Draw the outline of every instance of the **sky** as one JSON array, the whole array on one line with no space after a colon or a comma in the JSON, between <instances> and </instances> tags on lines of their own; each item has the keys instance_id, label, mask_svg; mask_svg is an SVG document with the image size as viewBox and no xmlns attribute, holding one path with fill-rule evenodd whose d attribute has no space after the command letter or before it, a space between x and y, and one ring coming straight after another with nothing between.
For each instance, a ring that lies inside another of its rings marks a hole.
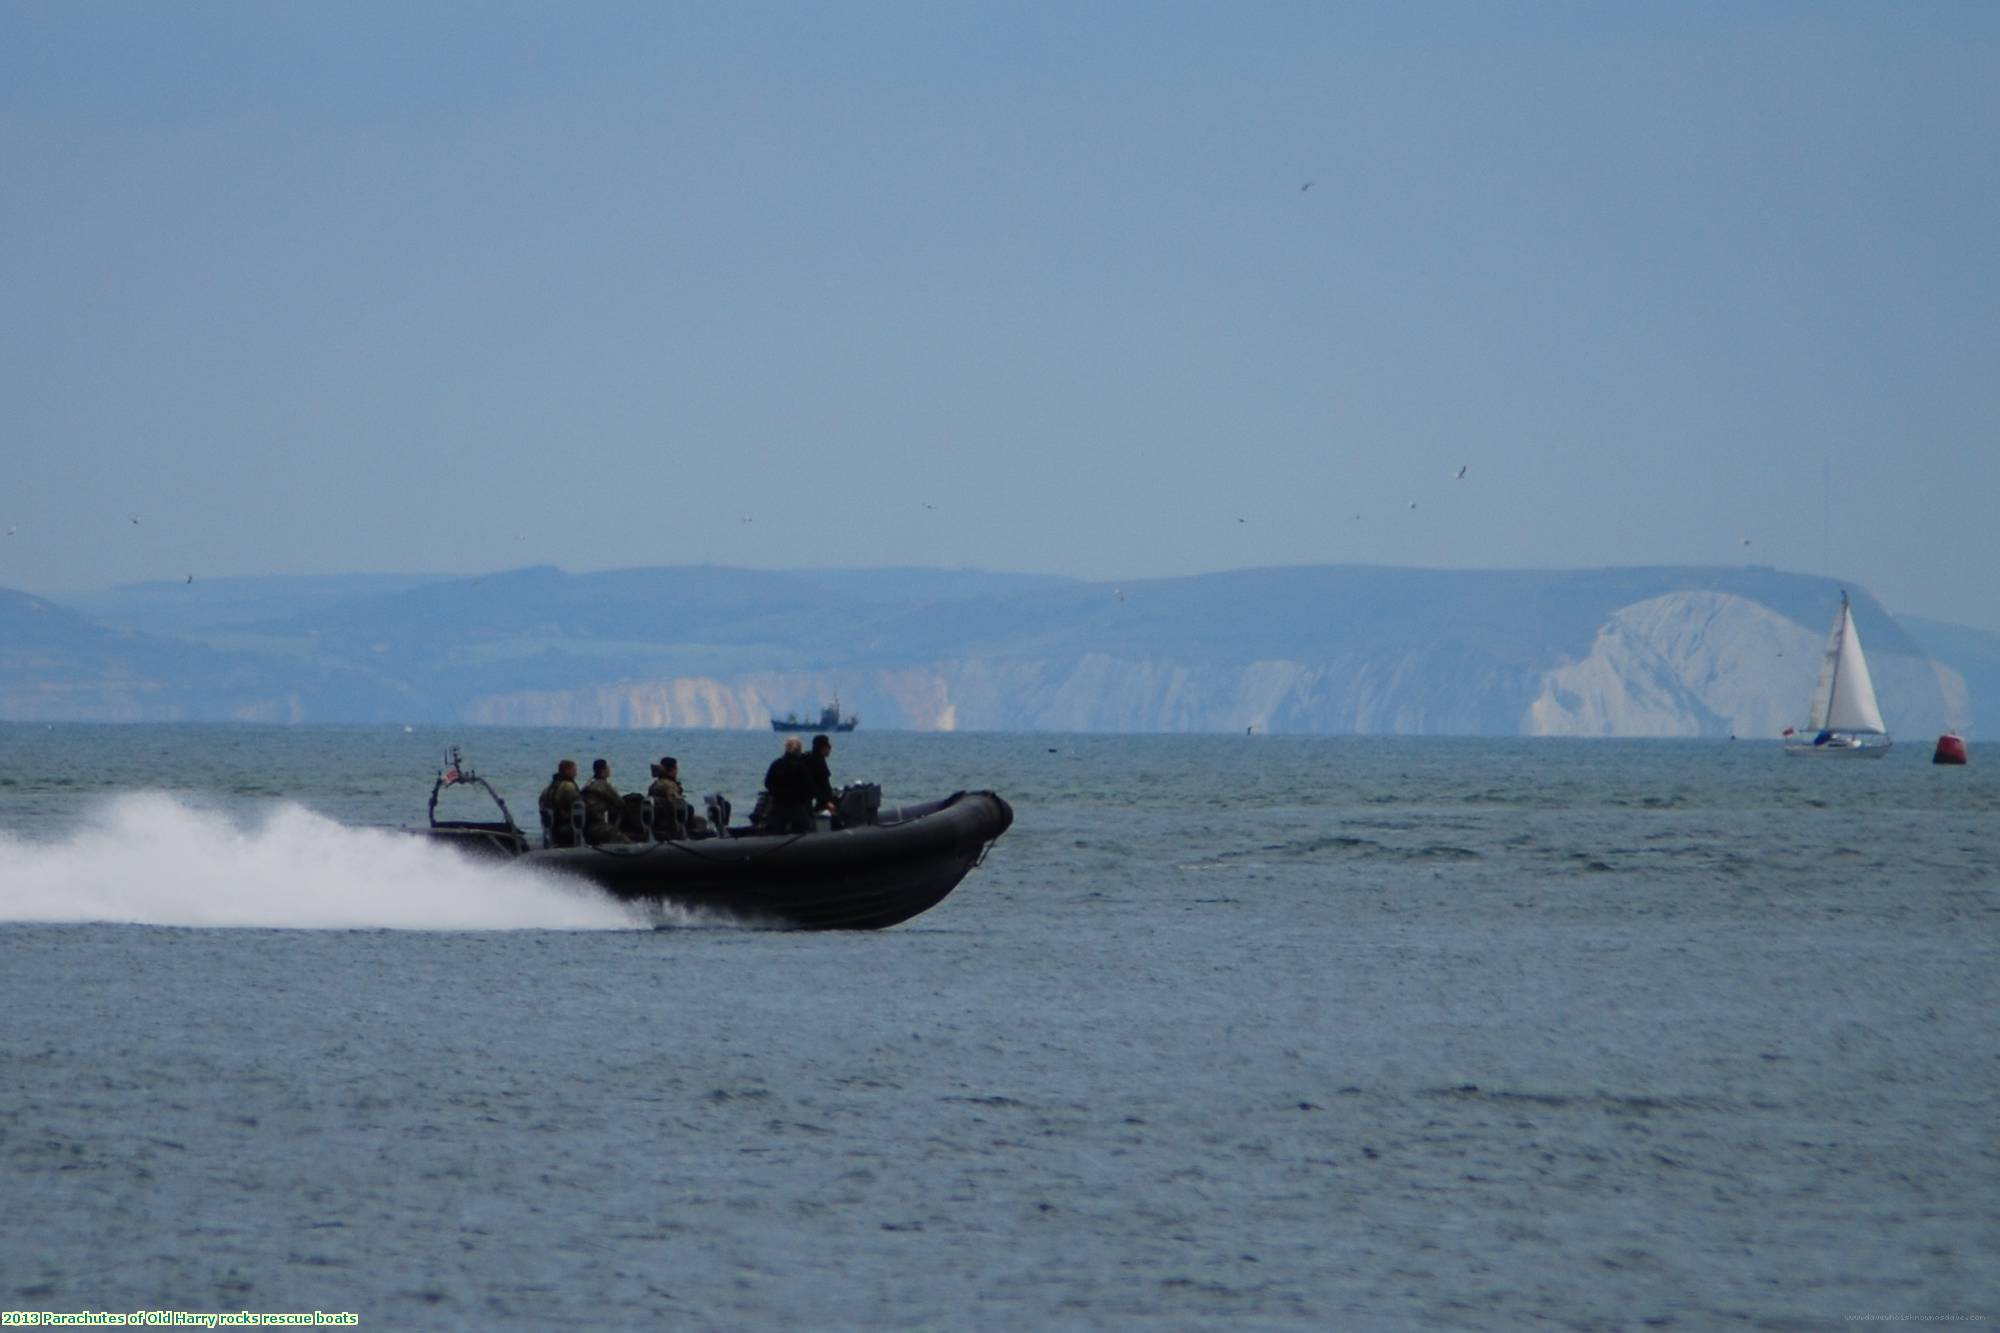
<instances>
[{"instance_id":1,"label":"sky","mask_svg":"<svg viewBox=\"0 0 2000 1333\"><path fill-rule=\"evenodd\" d=\"M1465 569L1756 563L1855 581L1895 610L2000 631L1999 343L2000 7L1987 3L1001 3L189 4L0 1L0 585L52 596L122 582L282 573L485 572L547 562L575 571L694 562L783 569L922 564L1122 579L1288 564L1361 563Z\"/></svg>"}]
</instances>

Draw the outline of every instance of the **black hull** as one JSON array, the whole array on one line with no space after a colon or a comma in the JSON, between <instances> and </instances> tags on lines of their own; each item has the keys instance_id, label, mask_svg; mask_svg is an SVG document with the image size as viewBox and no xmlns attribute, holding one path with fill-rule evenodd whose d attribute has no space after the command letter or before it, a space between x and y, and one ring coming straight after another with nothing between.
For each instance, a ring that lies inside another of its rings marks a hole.
<instances>
[{"instance_id":1,"label":"black hull","mask_svg":"<svg viewBox=\"0 0 2000 1333\"><path fill-rule=\"evenodd\" d=\"M836 732L840 733L853 732L858 724L854 722L846 722L835 724L787 721L772 719L771 726L775 732L786 733L790 732L809 733Z\"/></svg>"},{"instance_id":2,"label":"black hull","mask_svg":"<svg viewBox=\"0 0 2000 1333\"><path fill-rule=\"evenodd\" d=\"M588 882L619 899L724 915L748 922L811 929L880 929L909 919L943 901L1012 822L1012 808L994 792L958 793L937 803L880 812L879 824L827 833L714 837L694 840L579 848L530 848L519 834L496 825L437 825L425 832L468 852L514 860Z\"/></svg>"}]
</instances>

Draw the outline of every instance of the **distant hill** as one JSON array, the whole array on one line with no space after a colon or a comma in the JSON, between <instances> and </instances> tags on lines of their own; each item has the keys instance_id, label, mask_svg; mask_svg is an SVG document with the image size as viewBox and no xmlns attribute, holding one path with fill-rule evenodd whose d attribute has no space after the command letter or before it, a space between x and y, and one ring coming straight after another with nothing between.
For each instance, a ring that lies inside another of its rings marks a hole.
<instances>
[{"instance_id":1,"label":"distant hill","mask_svg":"<svg viewBox=\"0 0 2000 1333\"><path fill-rule=\"evenodd\" d=\"M764 727L772 714L810 715L835 695L869 727L1004 730L1260 731L1515 735L1769 736L1802 721L1840 586L1823 579L1758 568L1631 568L1570 571L1447 571L1348 566L1277 568L1114 584L964 570L763 571L685 566L572 574L544 566L469 578L353 576L322 581L219 580L177 619L160 608L201 585L142 585L77 599L115 629L38 600L39 612L0 602L0 629L39 617L42 650L0 656L0 717L51 717L66 696L77 717L271 716L320 721L444 721L604 727ZM1889 723L1906 740L1966 722L1996 660L1979 634L1923 622L1927 650L1862 589L1849 588Z\"/></svg>"},{"instance_id":2,"label":"distant hill","mask_svg":"<svg viewBox=\"0 0 2000 1333\"><path fill-rule=\"evenodd\" d=\"M106 628L48 600L0 588L0 720L19 721L304 721L300 690L311 696L325 689L325 674L310 667L277 669L253 656L219 651L198 643Z\"/></svg>"},{"instance_id":3,"label":"distant hill","mask_svg":"<svg viewBox=\"0 0 2000 1333\"><path fill-rule=\"evenodd\" d=\"M791 572L841 596L874 602L923 604L957 600L974 597L1075 585L1079 581L1060 576L1004 573L965 569L947 570L904 567L808 570Z\"/></svg>"},{"instance_id":4,"label":"distant hill","mask_svg":"<svg viewBox=\"0 0 2000 1333\"><path fill-rule=\"evenodd\" d=\"M209 631L236 625L307 613L356 598L392 593L446 580L444 575L360 575L272 576L212 579L195 577L124 585L65 597L67 606L104 625L147 633L170 635Z\"/></svg>"}]
</instances>

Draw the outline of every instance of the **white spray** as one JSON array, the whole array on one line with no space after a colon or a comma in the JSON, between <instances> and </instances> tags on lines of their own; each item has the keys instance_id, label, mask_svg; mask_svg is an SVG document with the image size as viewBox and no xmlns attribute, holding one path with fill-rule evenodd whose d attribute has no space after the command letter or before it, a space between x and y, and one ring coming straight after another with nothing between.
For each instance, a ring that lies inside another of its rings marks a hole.
<instances>
[{"instance_id":1,"label":"white spray","mask_svg":"<svg viewBox=\"0 0 2000 1333\"><path fill-rule=\"evenodd\" d=\"M0 920L18 922L115 922L160 925L309 928L496 929L619 929L647 923L639 914L591 889L506 864L475 862L405 833L346 827L293 804L278 805L254 826L156 792L118 798L95 808L66 840L31 841L0 834Z\"/></svg>"}]
</instances>

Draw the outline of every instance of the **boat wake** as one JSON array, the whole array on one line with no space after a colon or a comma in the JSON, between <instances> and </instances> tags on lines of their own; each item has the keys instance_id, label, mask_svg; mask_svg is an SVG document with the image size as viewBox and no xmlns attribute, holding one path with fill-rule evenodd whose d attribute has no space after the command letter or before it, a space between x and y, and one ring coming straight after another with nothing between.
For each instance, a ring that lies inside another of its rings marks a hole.
<instances>
[{"instance_id":1,"label":"boat wake","mask_svg":"<svg viewBox=\"0 0 2000 1333\"><path fill-rule=\"evenodd\" d=\"M653 920L597 893L523 867L470 862L445 849L395 831L346 827L294 804L279 805L254 825L158 792L119 797L95 808L66 840L30 841L0 833L0 922L107 922L174 926L421 930L622 929L651 926Z\"/></svg>"}]
</instances>

